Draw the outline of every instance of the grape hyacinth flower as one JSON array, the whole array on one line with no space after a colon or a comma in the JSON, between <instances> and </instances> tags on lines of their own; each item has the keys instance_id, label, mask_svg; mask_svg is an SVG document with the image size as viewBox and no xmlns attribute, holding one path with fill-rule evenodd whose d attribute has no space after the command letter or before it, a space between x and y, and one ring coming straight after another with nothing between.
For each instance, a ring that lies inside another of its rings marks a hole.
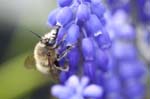
<instances>
[{"instance_id":1,"label":"grape hyacinth flower","mask_svg":"<svg viewBox=\"0 0 150 99\"><path fill-rule=\"evenodd\" d=\"M105 21L104 15L105 9L100 0L57 0L58 6L59 7L55 9L49 14L48 19L48 25L51 27L58 25L60 26L60 29L58 33L57 41L60 42L60 40L64 37L65 37L64 44L61 45L60 54L65 47L69 45L74 45L74 48L69 52L65 58L69 61L68 62L70 68L68 72L61 72L60 75L60 82L63 86L57 85L52 88L52 94L60 99L85 99L85 97L89 98L91 97L99 99L104 96L103 91L103 83L102 83L105 78L105 75L108 70L108 60L107 49L111 47L111 42L108 34L104 26L105 25ZM79 82L78 77L71 75L77 75L82 78L80 84ZM60 63L62 63L63 64L65 60L62 59ZM85 83L85 75L87 80L89 81ZM71 80L75 81L75 83L71 81ZM71 84L76 84L74 85Z\"/></svg>"}]
</instances>

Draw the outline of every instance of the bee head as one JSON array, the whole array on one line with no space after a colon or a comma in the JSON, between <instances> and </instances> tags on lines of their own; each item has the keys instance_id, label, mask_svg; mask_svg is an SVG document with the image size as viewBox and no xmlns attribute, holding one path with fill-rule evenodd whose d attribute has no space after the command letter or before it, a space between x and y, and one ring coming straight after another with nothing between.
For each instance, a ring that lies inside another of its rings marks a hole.
<instances>
[{"instance_id":1,"label":"bee head","mask_svg":"<svg viewBox=\"0 0 150 99\"><path fill-rule=\"evenodd\" d=\"M51 31L43 36L40 41L41 41L41 43L45 44L47 46L54 46L56 42L57 35L60 28L60 26L55 25L57 26L53 27Z\"/></svg>"},{"instance_id":2,"label":"bee head","mask_svg":"<svg viewBox=\"0 0 150 99\"><path fill-rule=\"evenodd\" d=\"M42 37L42 39L40 41L41 43L47 46L53 46L55 44L55 40L51 40L50 38Z\"/></svg>"}]
</instances>

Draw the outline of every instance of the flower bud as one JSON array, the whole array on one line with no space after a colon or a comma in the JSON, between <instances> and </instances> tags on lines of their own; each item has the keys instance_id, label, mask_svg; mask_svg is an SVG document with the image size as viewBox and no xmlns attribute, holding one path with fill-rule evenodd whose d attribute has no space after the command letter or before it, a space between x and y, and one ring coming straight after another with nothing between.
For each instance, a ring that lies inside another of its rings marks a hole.
<instances>
[{"instance_id":1,"label":"flower bud","mask_svg":"<svg viewBox=\"0 0 150 99\"><path fill-rule=\"evenodd\" d=\"M98 46L102 49L106 49L111 47L111 41L109 36L107 32L103 30L101 31L100 31L96 34L95 35L95 39L97 42Z\"/></svg>"},{"instance_id":2,"label":"flower bud","mask_svg":"<svg viewBox=\"0 0 150 99\"><path fill-rule=\"evenodd\" d=\"M78 20L79 21L84 22L88 20L90 15L90 11L89 7L85 4L81 3L83 4L80 4L77 10L77 12L76 16Z\"/></svg>"},{"instance_id":3,"label":"flower bud","mask_svg":"<svg viewBox=\"0 0 150 99\"><path fill-rule=\"evenodd\" d=\"M84 38L82 41L82 50L83 56L85 60L94 60L94 48L93 43L91 39L92 38Z\"/></svg>"},{"instance_id":4,"label":"flower bud","mask_svg":"<svg viewBox=\"0 0 150 99\"><path fill-rule=\"evenodd\" d=\"M58 23L59 24L63 26L64 26L71 21L73 17L73 13L71 9L72 8L66 7L62 8L61 8L56 17L56 19Z\"/></svg>"},{"instance_id":5,"label":"flower bud","mask_svg":"<svg viewBox=\"0 0 150 99\"><path fill-rule=\"evenodd\" d=\"M89 20L85 23L85 27L86 31L88 34L88 36L93 36L101 30L102 26L102 23L101 25L100 21L96 15L92 14L92 16L91 14Z\"/></svg>"},{"instance_id":6,"label":"flower bud","mask_svg":"<svg viewBox=\"0 0 150 99\"><path fill-rule=\"evenodd\" d=\"M52 27L56 25L56 16L60 9L56 9L54 10L49 14L48 19L48 25L50 25Z\"/></svg>"},{"instance_id":7,"label":"flower bud","mask_svg":"<svg viewBox=\"0 0 150 99\"><path fill-rule=\"evenodd\" d=\"M73 0L57 0L58 3L60 7L69 6L70 6Z\"/></svg>"},{"instance_id":8,"label":"flower bud","mask_svg":"<svg viewBox=\"0 0 150 99\"><path fill-rule=\"evenodd\" d=\"M66 39L68 45L69 44L73 44L77 43L79 36L80 38L80 33L78 25L74 24L73 24L69 27Z\"/></svg>"},{"instance_id":9,"label":"flower bud","mask_svg":"<svg viewBox=\"0 0 150 99\"><path fill-rule=\"evenodd\" d=\"M94 14L100 19L103 17L105 10L104 6L99 3L100 4L91 4L91 10L93 14Z\"/></svg>"}]
</instances>

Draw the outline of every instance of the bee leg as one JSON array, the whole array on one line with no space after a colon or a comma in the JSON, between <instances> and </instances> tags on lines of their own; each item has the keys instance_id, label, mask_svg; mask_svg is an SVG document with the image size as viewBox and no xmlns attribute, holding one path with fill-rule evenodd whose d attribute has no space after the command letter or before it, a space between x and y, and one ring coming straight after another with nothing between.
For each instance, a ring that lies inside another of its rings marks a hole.
<instances>
[{"instance_id":1,"label":"bee leg","mask_svg":"<svg viewBox=\"0 0 150 99\"><path fill-rule=\"evenodd\" d=\"M63 67L62 67L58 65L58 61L55 61L54 63L54 67L59 70L61 71L65 71L65 72L69 71L69 67L68 62L65 62L65 66Z\"/></svg>"},{"instance_id":2,"label":"bee leg","mask_svg":"<svg viewBox=\"0 0 150 99\"><path fill-rule=\"evenodd\" d=\"M62 52L63 53L57 56L57 61L59 61L66 56L71 49L74 48L74 43L73 45L68 45L66 48L66 50Z\"/></svg>"},{"instance_id":3,"label":"bee leg","mask_svg":"<svg viewBox=\"0 0 150 99\"><path fill-rule=\"evenodd\" d=\"M56 44L55 49L58 49L64 42L66 38L66 34L64 34L60 42L58 43L57 41Z\"/></svg>"}]
</instances>

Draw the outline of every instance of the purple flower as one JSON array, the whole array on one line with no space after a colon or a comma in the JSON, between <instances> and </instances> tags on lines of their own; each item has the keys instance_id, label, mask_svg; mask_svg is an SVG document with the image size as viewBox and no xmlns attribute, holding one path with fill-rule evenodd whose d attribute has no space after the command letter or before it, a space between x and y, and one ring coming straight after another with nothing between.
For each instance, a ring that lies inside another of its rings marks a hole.
<instances>
[{"instance_id":1,"label":"purple flower","mask_svg":"<svg viewBox=\"0 0 150 99\"><path fill-rule=\"evenodd\" d=\"M64 26L70 22L73 18L73 13L70 7L63 7L65 8L61 8L59 12L57 13L56 18L58 25Z\"/></svg>"},{"instance_id":2,"label":"purple flower","mask_svg":"<svg viewBox=\"0 0 150 99\"><path fill-rule=\"evenodd\" d=\"M66 39L67 43L72 44L73 44L77 43L80 36L80 33L79 26L75 24L72 24L69 28L67 32L67 35Z\"/></svg>"},{"instance_id":3,"label":"purple flower","mask_svg":"<svg viewBox=\"0 0 150 99\"><path fill-rule=\"evenodd\" d=\"M89 60L93 61L94 59L94 47L93 42L91 38L86 38L82 40L82 51L84 59L85 60Z\"/></svg>"},{"instance_id":4,"label":"purple flower","mask_svg":"<svg viewBox=\"0 0 150 99\"><path fill-rule=\"evenodd\" d=\"M74 0L57 0L58 3L60 7L70 6L73 1Z\"/></svg>"},{"instance_id":5,"label":"purple flower","mask_svg":"<svg viewBox=\"0 0 150 99\"><path fill-rule=\"evenodd\" d=\"M55 9L49 14L48 19L48 25L52 26L51 27L56 25L57 22L56 17L57 13L59 12L59 8L58 8L56 9Z\"/></svg>"},{"instance_id":6,"label":"purple flower","mask_svg":"<svg viewBox=\"0 0 150 99\"><path fill-rule=\"evenodd\" d=\"M90 13L90 7L89 9L88 5L84 4L80 4L77 10L77 12L76 17L78 21L85 22L89 19Z\"/></svg>"},{"instance_id":7,"label":"purple flower","mask_svg":"<svg viewBox=\"0 0 150 99\"><path fill-rule=\"evenodd\" d=\"M85 23L85 27L86 31L88 34L88 36L93 36L97 34L101 31L102 25L102 24L96 15L92 14L92 16L91 14L89 20Z\"/></svg>"},{"instance_id":8,"label":"purple flower","mask_svg":"<svg viewBox=\"0 0 150 99\"><path fill-rule=\"evenodd\" d=\"M93 0L93 3L91 5L91 9L92 13L93 13L98 16L99 19L103 18L103 17L105 10L104 6L100 3L100 0L95 0L95 3ZM97 1L97 2L96 3L96 1Z\"/></svg>"},{"instance_id":9,"label":"purple flower","mask_svg":"<svg viewBox=\"0 0 150 99\"><path fill-rule=\"evenodd\" d=\"M93 98L97 98L102 96L103 92L103 91L102 87L94 84L90 84L89 86L88 82L89 84L89 79L86 77L82 77L80 81L79 78L76 76L74 75L72 76L68 79L64 85L56 85L52 87L51 92L54 96L60 99L86 99L83 97Z\"/></svg>"}]
</instances>

